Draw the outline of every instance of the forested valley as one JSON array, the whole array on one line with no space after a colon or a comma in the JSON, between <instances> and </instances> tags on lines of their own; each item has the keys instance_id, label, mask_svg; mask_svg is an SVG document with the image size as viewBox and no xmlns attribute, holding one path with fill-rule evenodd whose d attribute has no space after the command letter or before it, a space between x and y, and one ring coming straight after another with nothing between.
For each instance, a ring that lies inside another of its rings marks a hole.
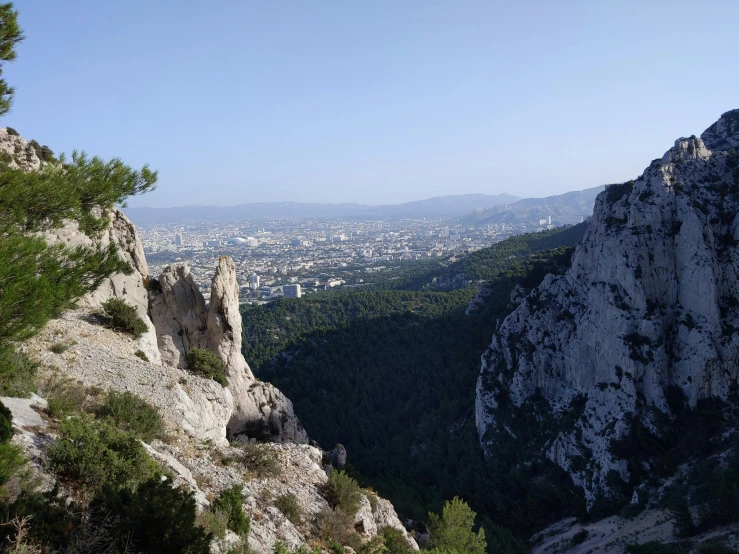
<instances>
[{"instance_id":1,"label":"forested valley","mask_svg":"<svg viewBox=\"0 0 739 554\"><path fill-rule=\"evenodd\" d=\"M524 540L532 532L561 517L585 512L579 495L563 472L542 458L535 464L520 468L516 461L537 427L520 420L520 433L493 459L485 460L479 451L474 419L475 383L479 373L480 357L489 343L497 322L511 311L510 294L516 286L535 287L547 273L561 273L567 267L575 244L583 237L584 225L513 237L441 269L410 279L387 279L371 287L348 292L338 291L297 299L284 299L244 310L244 354L257 376L278 386L292 401L310 436L326 448L340 441L347 448L350 468L359 479L393 501L400 514L420 521L456 494L464 498L478 513L479 521L486 528L489 548L494 552L527 552ZM460 280L459 275L473 286L441 292L442 283ZM485 289L484 302L465 316L466 309L480 287Z\"/></svg>"}]
</instances>

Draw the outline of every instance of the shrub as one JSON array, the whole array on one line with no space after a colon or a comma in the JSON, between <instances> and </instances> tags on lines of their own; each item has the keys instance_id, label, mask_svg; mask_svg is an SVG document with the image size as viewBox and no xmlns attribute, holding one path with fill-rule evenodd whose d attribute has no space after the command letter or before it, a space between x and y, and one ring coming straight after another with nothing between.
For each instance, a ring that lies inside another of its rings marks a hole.
<instances>
[{"instance_id":1,"label":"shrub","mask_svg":"<svg viewBox=\"0 0 739 554\"><path fill-rule=\"evenodd\" d=\"M107 319L108 327L132 334L132 335L137 338L149 329L144 321L138 314L135 308L129 305L123 300L119 298L111 298L102 304L103 312Z\"/></svg>"},{"instance_id":2,"label":"shrub","mask_svg":"<svg viewBox=\"0 0 739 554\"><path fill-rule=\"evenodd\" d=\"M12 346L8 346L4 347L0 344L0 396L19 397L28 397L37 390L34 382L38 367L35 363L30 360L22 353L15 351Z\"/></svg>"},{"instance_id":3,"label":"shrub","mask_svg":"<svg viewBox=\"0 0 739 554\"><path fill-rule=\"evenodd\" d=\"M53 344L52 344L50 348L50 351L56 354L61 354L67 351L71 345L70 343L61 342L57 342Z\"/></svg>"},{"instance_id":4,"label":"shrub","mask_svg":"<svg viewBox=\"0 0 739 554\"><path fill-rule=\"evenodd\" d=\"M252 474L258 478L266 478L275 477L281 473L281 469L278 459L277 454L274 449L267 445L261 444L247 443L242 448L244 453L243 462L247 470Z\"/></svg>"},{"instance_id":5,"label":"shrub","mask_svg":"<svg viewBox=\"0 0 739 554\"><path fill-rule=\"evenodd\" d=\"M219 496L214 502L213 506L215 510L224 513L227 519L227 527L235 533L243 538L247 537L250 530L250 520L243 510L243 489L241 485L234 485L229 488L222 491Z\"/></svg>"},{"instance_id":6,"label":"shrub","mask_svg":"<svg viewBox=\"0 0 739 554\"><path fill-rule=\"evenodd\" d=\"M79 523L80 508L77 504L60 495L57 487L47 492L23 491L12 504L3 506L8 518L18 517L23 518L32 516L31 525L29 530L30 538L35 542L43 544L50 551L60 551L62 547L66 547L70 541L70 534Z\"/></svg>"},{"instance_id":7,"label":"shrub","mask_svg":"<svg viewBox=\"0 0 739 554\"><path fill-rule=\"evenodd\" d=\"M8 481L25 463L25 459L19 446L10 442L2 442L0 445L0 498L4 497L4 486Z\"/></svg>"},{"instance_id":8,"label":"shrub","mask_svg":"<svg viewBox=\"0 0 739 554\"><path fill-rule=\"evenodd\" d=\"M357 554L393 554L393 552L386 547L385 542L379 534L369 541L362 544L357 550ZM412 552L416 554L415 551Z\"/></svg>"},{"instance_id":9,"label":"shrub","mask_svg":"<svg viewBox=\"0 0 739 554\"><path fill-rule=\"evenodd\" d=\"M335 509L339 509L347 514L352 516L356 514L361 504L362 493L357 481L343 471L333 471L324 489L324 495L330 506Z\"/></svg>"},{"instance_id":10,"label":"shrub","mask_svg":"<svg viewBox=\"0 0 739 554\"><path fill-rule=\"evenodd\" d=\"M109 513L117 528L117 552L145 552L149 554L166 554L175 552L194 554L205 554L209 552L210 536L202 529L196 525L196 505L192 493L173 487L170 480L161 480L157 477L146 480L133 489L118 489L108 484L91 505L102 513Z\"/></svg>"},{"instance_id":11,"label":"shrub","mask_svg":"<svg viewBox=\"0 0 739 554\"><path fill-rule=\"evenodd\" d=\"M88 393L88 389L83 385L70 379L65 379L53 385L46 395L48 408L47 411L52 417L59 418L70 415L81 413L94 401Z\"/></svg>"},{"instance_id":12,"label":"shrub","mask_svg":"<svg viewBox=\"0 0 739 554\"><path fill-rule=\"evenodd\" d=\"M19 133L14 128L8 127L6 129L8 135L15 136L19 136Z\"/></svg>"},{"instance_id":13,"label":"shrub","mask_svg":"<svg viewBox=\"0 0 739 554\"><path fill-rule=\"evenodd\" d=\"M222 511L205 511L197 515L199 525L209 534L218 539L222 539L225 537L227 529L227 517Z\"/></svg>"},{"instance_id":14,"label":"shrub","mask_svg":"<svg viewBox=\"0 0 739 554\"><path fill-rule=\"evenodd\" d=\"M326 508L317 515L317 528L319 536L325 541L338 543L343 546L349 546L356 549L361 543L361 539L354 529L354 517L340 510L335 510Z\"/></svg>"},{"instance_id":15,"label":"shrub","mask_svg":"<svg viewBox=\"0 0 739 554\"><path fill-rule=\"evenodd\" d=\"M4 443L9 441L13 437L12 418L12 414L8 408L0 401L0 443Z\"/></svg>"},{"instance_id":16,"label":"shrub","mask_svg":"<svg viewBox=\"0 0 739 554\"><path fill-rule=\"evenodd\" d=\"M378 500L377 495L370 491L370 492L365 493L365 495L368 500L370 504L371 510L373 514L377 512L378 506Z\"/></svg>"},{"instance_id":17,"label":"shrub","mask_svg":"<svg viewBox=\"0 0 739 554\"><path fill-rule=\"evenodd\" d=\"M137 350L135 353L135 356L146 362L149 362L149 359L147 355L141 350Z\"/></svg>"},{"instance_id":18,"label":"shrub","mask_svg":"<svg viewBox=\"0 0 739 554\"><path fill-rule=\"evenodd\" d=\"M164 429L163 421L157 410L142 398L128 391L122 393L115 391L110 391L105 401L96 411L98 417L111 419L120 430L130 433L144 441L148 442L163 435Z\"/></svg>"},{"instance_id":19,"label":"shrub","mask_svg":"<svg viewBox=\"0 0 739 554\"><path fill-rule=\"evenodd\" d=\"M223 362L212 352L194 347L186 356L186 362L190 370L206 378L210 378L225 387L228 385L226 374L226 368Z\"/></svg>"},{"instance_id":20,"label":"shrub","mask_svg":"<svg viewBox=\"0 0 739 554\"><path fill-rule=\"evenodd\" d=\"M413 554L416 552L407 540L404 534L398 529L387 526L378 530L378 535L382 537L384 546L387 550L388 554Z\"/></svg>"},{"instance_id":21,"label":"shrub","mask_svg":"<svg viewBox=\"0 0 739 554\"><path fill-rule=\"evenodd\" d=\"M40 546L34 543L29 537L29 523L32 516L28 516L23 518L16 517L8 522L5 526L12 528L12 539L10 534L6 537L7 547L4 551L9 554L40 554L43 552Z\"/></svg>"},{"instance_id":22,"label":"shrub","mask_svg":"<svg viewBox=\"0 0 739 554\"><path fill-rule=\"evenodd\" d=\"M96 492L106 485L113 487L133 486L161 474L158 466L150 457L135 435L121 430L111 424L109 420L93 420L84 416L77 416L61 422L61 438L48 451L50 467L60 477L85 493Z\"/></svg>"},{"instance_id":23,"label":"shrub","mask_svg":"<svg viewBox=\"0 0 739 554\"><path fill-rule=\"evenodd\" d=\"M476 534L473 530L474 521L476 514L466 503L457 496L451 501L447 501L443 508L441 516L429 512L431 543L433 547L444 549L455 549L468 554L485 554L487 546L483 529L479 529Z\"/></svg>"},{"instance_id":24,"label":"shrub","mask_svg":"<svg viewBox=\"0 0 739 554\"><path fill-rule=\"evenodd\" d=\"M582 529L576 533L572 538L570 542L572 546L575 546L581 544L587 540L589 533L587 529Z\"/></svg>"},{"instance_id":25,"label":"shrub","mask_svg":"<svg viewBox=\"0 0 739 554\"><path fill-rule=\"evenodd\" d=\"M287 519L295 525L299 524L300 516L300 509L295 495L291 493L287 493L276 498L275 502L275 506L284 514Z\"/></svg>"}]
</instances>

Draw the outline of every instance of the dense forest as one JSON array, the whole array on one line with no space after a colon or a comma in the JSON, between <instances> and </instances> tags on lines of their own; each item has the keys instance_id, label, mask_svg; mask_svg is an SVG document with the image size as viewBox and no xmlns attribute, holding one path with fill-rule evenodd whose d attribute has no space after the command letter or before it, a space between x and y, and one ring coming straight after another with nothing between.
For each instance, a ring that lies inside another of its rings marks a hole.
<instances>
[{"instance_id":1,"label":"dense forest","mask_svg":"<svg viewBox=\"0 0 739 554\"><path fill-rule=\"evenodd\" d=\"M578 494L562 471L544 460L529 467L516 467L517 450L526 446L524 434L493 460L484 460L478 448L473 410L476 381L482 355L499 320L511 310L510 294L515 286L533 287L548 273L558 273L568 266L575 240L582 235L583 225L508 239L451 266L476 277L490 275L484 305L466 316L465 311L477 288L465 288L448 292L428 291L436 272L417 279L419 291L389 290L381 285L355 292L340 292L301 299L280 300L244 311L244 353L258 377L276 384L292 401L310 436L327 448L340 441L348 449L350 466L362 480L390 499L402 515L423 520L429 510L438 510L445 501L458 494L469 502L487 529L488 543L493 552L527 552L523 538L552 520L583 511Z\"/></svg>"}]
</instances>

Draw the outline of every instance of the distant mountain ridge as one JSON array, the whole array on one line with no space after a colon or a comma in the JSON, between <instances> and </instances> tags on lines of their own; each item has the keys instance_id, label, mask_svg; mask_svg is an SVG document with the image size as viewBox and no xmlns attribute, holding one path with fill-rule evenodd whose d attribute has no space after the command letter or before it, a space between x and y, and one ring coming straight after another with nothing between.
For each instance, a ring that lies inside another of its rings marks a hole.
<instances>
[{"instance_id":1,"label":"distant mountain ridge","mask_svg":"<svg viewBox=\"0 0 739 554\"><path fill-rule=\"evenodd\" d=\"M410 217L414 218L431 217L459 217L477 208L517 202L521 198L505 193L496 195L472 194L439 196L427 199L399 204L391 204L375 206L353 203L324 204L318 203L283 202L269 202L247 203L231 206L189 206L166 208L156 208L142 207L124 209L127 216L137 224L161 224L199 221L211 223L241 221L252 219L295 218L366 217Z\"/></svg>"},{"instance_id":2,"label":"distant mountain ridge","mask_svg":"<svg viewBox=\"0 0 739 554\"><path fill-rule=\"evenodd\" d=\"M579 191L573 191L543 198L533 198L523 199L511 204L503 204L483 208L478 207L461 218L460 222L470 224L492 224L526 222L552 217L554 223L577 223L580 217L587 217L592 215L596 196L604 190L605 186L599 186Z\"/></svg>"}]
</instances>

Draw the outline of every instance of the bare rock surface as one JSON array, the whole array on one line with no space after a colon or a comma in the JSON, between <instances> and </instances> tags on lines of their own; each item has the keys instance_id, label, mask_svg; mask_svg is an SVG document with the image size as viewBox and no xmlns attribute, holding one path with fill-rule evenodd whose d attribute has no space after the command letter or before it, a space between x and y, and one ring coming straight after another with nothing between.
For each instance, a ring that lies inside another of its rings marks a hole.
<instances>
[{"instance_id":1,"label":"bare rock surface","mask_svg":"<svg viewBox=\"0 0 739 554\"><path fill-rule=\"evenodd\" d=\"M28 141L22 137L5 128L0 127L0 151L7 155L8 160L7 167L24 169L28 171L35 171L41 168L44 163L39 157L33 145Z\"/></svg>"},{"instance_id":2,"label":"bare rock surface","mask_svg":"<svg viewBox=\"0 0 739 554\"><path fill-rule=\"evenodd\" d=\"M162 361L167 365L182 368L186 366L185 357L193 348L204 348L207 325L207 311L205 301L191 275L187 265L167 266L158 279L159 286L151 290L149 296L149 312L154 325Z\"/></svg>"},{"instance_id":3,"label":"bare rock surface","mask_svg":"<svg viewBox=\"0 0 739 554\"><path fill-rule=\"evenodd\" d=\"M234 410L228 425L228 432L232 435L244 434L266 440L307 444L307 434L294 412L292 404L278 389L255 378L241 352L242 336L242 323L238 301L239 295L234 264L230 257L221 256L211 286L210 305L206 307L204 297L193 281L186 265L168 266L158 278L159 286L149 294L150 312L155 328L163 362L178 367L186 367L185 356L194 348L206 349L216 354L226 366L229 390L234 400Z\"/></svg>"},{"instance_id":4,"label":"bare rock surface","mask_svg":"<svg viewBox=\"0 0 739 554\"><path fill-rule=\"evenodd\" d=\"M481 444L488 454L494 456L496 437L509 432L501 422L500 404L526 409L536 397L544 400L554 420L569 421L542 445L542 452L571 475L575 484L583 488L589 506L610 488L606 478L614 472L624 480L630 478L626 462L613 453L612 443L630 433L632 417L655 433L654 410L670 413L664 392L670 387L679 387L692 407L706 396L726 399L737 382L739 367L739 180L739 158L734 148L739 140L739 109L725 114L700 137L682 138L660 159L654 160L637 180L607 187L596 199L595 210L582 243L576 249L570 270L563 276L548 275L538 287L525 294L517 308L504 320L483 358L476 399L476 420Z\"/></svg>"},{"instance_id":5,"label":"bare rock surface","mask_svg":"<svg viewBox=\"0 0 739 554\"><path fill-rule=\"evenodd\" d=\"M13 426L21 430L30 427L42 428L46 427L46 423L41 417L37 410L47 408L46 400L34 394L29 398L0 397L0 403L4 404L11 412Z\"/></svg>"},{"instance_id":6,"label":"bare rock surface","mask_svg":"<svg viewBox=\"0 0 739 554\"><path fill-rule=\"evenodd\" d=\"M226 425L233 409L233 400L229 391L210 379L205 379L174 367L146 362L135 356L139 344L127 335L103 327L90 311L66 312L60 319L51 321L41 333L26 343L23 347L31 357L49 367L57 368L60 375L79 381L88 386L96 386L105 390L130 391L144 398L158 409L170 430L175 433L201 440L211 440L219 444L226 444ZM61 342L70 345L61 355L51 351L51 345Z\"/></svg>"}]
</instances>

